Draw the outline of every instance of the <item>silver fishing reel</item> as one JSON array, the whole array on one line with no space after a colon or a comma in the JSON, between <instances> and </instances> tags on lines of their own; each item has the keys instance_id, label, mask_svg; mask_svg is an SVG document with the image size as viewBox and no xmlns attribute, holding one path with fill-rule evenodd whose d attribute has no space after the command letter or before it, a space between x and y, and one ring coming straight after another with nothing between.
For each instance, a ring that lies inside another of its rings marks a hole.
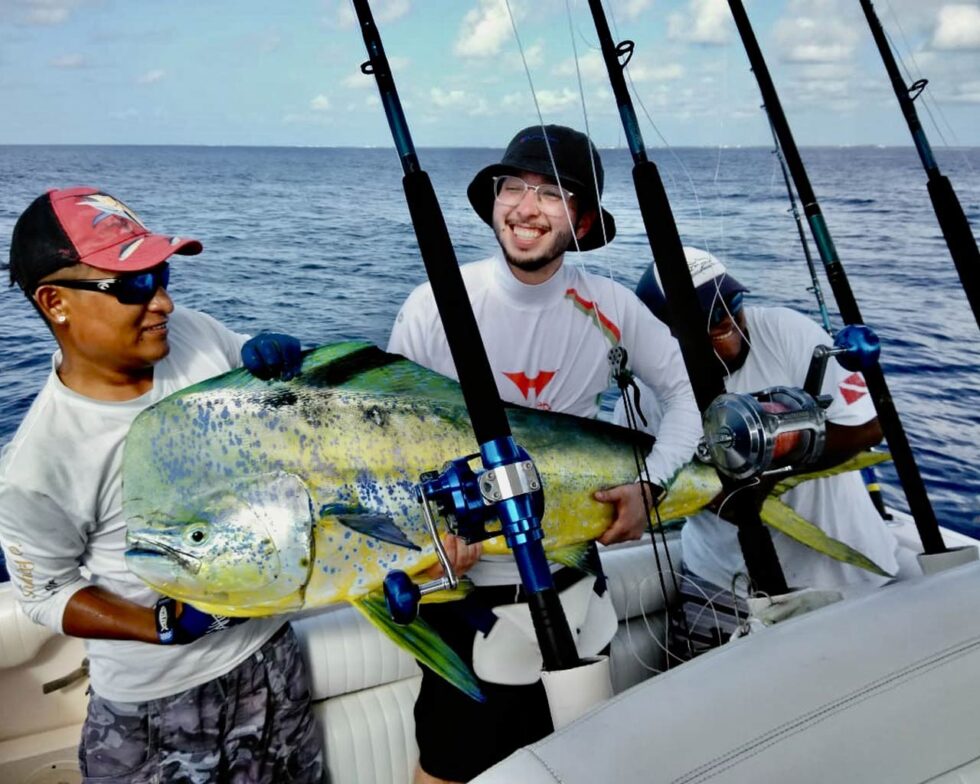
<instances>
[{"instance_id":1,"label":"silver fishing reel","mask_svg":"<svg viewBox=\"0 0 980 784\"><path fill-rule=\"evenodd\" d=\"M706 410L703 417L704 436L698 448L699 457L727 476L740 480L778 472L787 472L815 462L823 452L826 435L826 410L832 399L825 395L814 397L801 389L788 387L773 387L753 394L724 394L715 399Z\"/></svg>"}]
</instances>

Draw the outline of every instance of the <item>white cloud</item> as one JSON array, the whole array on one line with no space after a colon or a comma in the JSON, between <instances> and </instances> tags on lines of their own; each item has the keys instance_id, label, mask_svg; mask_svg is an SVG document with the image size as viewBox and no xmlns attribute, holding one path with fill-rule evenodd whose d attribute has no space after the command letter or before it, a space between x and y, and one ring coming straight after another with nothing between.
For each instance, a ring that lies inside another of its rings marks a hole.
<instances>
[{"instance_id":1,"label":"white cloud","mask_svg":"<svg viewBox=\"0 0 980 784\"><path fill-rule=\"evenodd\" d=\"M729 40L732 23L729 8L726 0L688 0L688 8L684 11L671 14L668 18L668 35L671 39L701 44L724 44Z\"/></svg>"},{"instance_id":2,"label":"white cloud","mask_svg":"<svg viewBox=\"0 0 980 784\"><path fill-rule=\"evenodd\" d=\"M53 26L65 23L70 17L73 10L80 4L78 0L15 0L12 4L14 8L14 12L19 19L27 24L43 26ZM0 3L1 10L6 3Z\"/></svg>"},{"instance_id":3,"label":"white cloud","mask_svg":"<svg viewBox=\"0 0 980 784\"><path fill-rule=\"evenodd\" d=\"M629 20L635 19L640 16L643 12L652 5L652 0L627 0L622 5L622 7L617 9L617 16Z\"/></svg>"},{"instance_id":4,"label":"white cloud","mask_svg":"<svg viewBox=\"0 0 980 784\"><path fill-rule=\"evenodd\" d=\"M371 10L372 16L376 22L384 23L396 20L408 14L411 9L411 0L375 0L371 4ZM345 30L357 26L357 19L349 0L340 0L335 9L335 20L337 25Z\"/></svg>"},{"instance_id":5,"label":"white cloud","mask_svg":"<svg viewBox=\"0 0 980 784\"><path fill-rule=\"evenodd\" d=\"M775 38L783 59L790 62L811 63L842 62L851 60L865 30L857 18L848 19L840 12L837 0L793 0L788 4L784 16L775 25Z\"/></svg>"},{"instance_id":6,"label":"white cloud","mask_svg":"<svg viewBox=\"0 0 980 784\"><path fill-rule=\"evenodd\" d=\"M166 75L166 71L162 69L152 69L139 76L136 80L138 84L153 84L162 80Z\"/></svg>"},{"instance_id":7,"label":"white cloud","mask_svg":"<svg viewBox=\"0 0 980 784\"><path fill-rule=\"evenodd\" d=\"M498 54L512 33L512 26L506 3L502 0L479 0L479 5L465 14L453 51L461 57L488 57ZM521 16L516 3L512 1L509 6L518 20Z\"/></svg>"},{"instance_id":8,"label":"white cloud","mask_svg":"<svg viewBox=\"0 0 980 784\"><path fill-rule=\"evenodd\" d=\"M535 91L538 105L542 114L557 113L580 104L580 97L579 93L569 88L564 88L560 90L544 89ZM504 97L503 104L509 108L521 108L528 111L533 105L527 93L515 93Z\"/></svg>"},{"instance_id":9,"label":"white cloud","mask_svg":"<svg viewBox=\"0 0 980 784\"><path fill-rule=\"evenodd\" d=\"M634 57L626 68L629 76L635 83L645 83L675 80L682 77L685 72L683 66L677 63L666 63L653 66ZM584 83L595 84L607 84L608 74L603 58L598 52L590 51L579 58L578 68ZM553 69L553 74L562 77L575 77L576 69L574 59L568 59Z\"/></svg>"},{"instance_id":10,"label":"white cloud","mask_svg":"<svg viewBox=\"0 0 980 784\"><path fill-rule=\"evenodd\" d=\"M310 101L310 109L317 112L322 112L330 109L330 100L325 94L319 94Z\"/></svg>"},{"instance_id":11,"label":"white cloud","mask_svg":"<svg viewBox=\"0 0 980 784\"><path fill-rule=\"evenodd\" d=\"M67 54L54 58L50 63L51 66L62 69L72 69L81 68L86 65L86 60L81 54Z\"/></svg>"},{"instance_id":12,"label":"white cloud","mask_svg":"<svg viewBox=\"0 0 980 784\"><path fill-rule=\"evenodd\" d=\"M942 50L973 50L980 49L980 5L950 4L941 7L938 14L937 22L932 44L936 48Z\"/></svg>"},{"instance_id":13,"label":"white cloud","mask_svg":"<svg viewBox=\"0 0 980 784\"><path fill-rule=\"evenodd\" d=\"M439 88L432 88L429 92L428 105L434 108L464 113L470 116L485 116L491 113L489 105L486 99L480 96L475 96L465 90L459 89L443 90Z\"/></svg>"},{"instance_id":14,"label":"white cloud","mask_svg":"<svg viewBox=\"0 0 980 784\"><path fill-rule=\"evenodd\" d=\"M429 92L430 101L435 106L439 108L456 108L466 106L469 102L469 98L464 90L457 89L446 91L439 88L432 88Z\"/></svg>"}]
</instances>

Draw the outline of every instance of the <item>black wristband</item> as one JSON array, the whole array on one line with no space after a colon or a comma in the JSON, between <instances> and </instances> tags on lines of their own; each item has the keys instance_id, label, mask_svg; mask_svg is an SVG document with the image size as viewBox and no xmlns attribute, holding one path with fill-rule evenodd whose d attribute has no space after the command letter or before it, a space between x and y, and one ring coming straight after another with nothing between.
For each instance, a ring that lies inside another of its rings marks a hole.
<instances>
[{"instance_id":1,"label":"black wristband","mask_svg":"<svg viewBox=\"0 0 980 784\"><path fill-rule=\"evenodd\" d=\"M177 640L176 622L177 618L176 611L177 600L167 597L163 597L154 605L154 614L157 636L160 644L167 645L174 644Z\"/></svg>"}]
</instances>

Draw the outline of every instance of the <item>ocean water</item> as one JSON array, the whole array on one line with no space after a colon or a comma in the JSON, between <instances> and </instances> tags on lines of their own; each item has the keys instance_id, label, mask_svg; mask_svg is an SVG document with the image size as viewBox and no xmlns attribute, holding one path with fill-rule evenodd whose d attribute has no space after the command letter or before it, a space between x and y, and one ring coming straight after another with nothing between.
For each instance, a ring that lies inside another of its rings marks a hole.
<instances>
[{"instance_id":1,"label":"ocean water","mask_svg":"<svg viewBox=\"0 0 980 784\"><path fill-rule=\"evenodd\" d=\"M174 263L170 292L177 302L209 312L235 330L254 333L264 329L292 332L307 346L358 337L384 346L400 302L425 277L402 189L400 163L392 149L158 147L0 147L0 259L7 260L12 227L21 210L48 187L95 185L127 202L153 230L200 238L206 247L203 255ZM924 173L910 148L810 148L801 153L865 320L883 339L883 368L941 523L980 536L978 445L980 441L980 359L977 328L928 201ZM651 150L650 156L660 167L684 243L711 248L752 291L750 301L794 307L819 318L776 157L767 148ZM9 440L48 372L53 341L18 289L0 288L0 445ZM498 149L421 149L418 157L433 181L460 261L481 259L496 247L491 231L475 216L465 196L466 185L477 169L500 158ZM603 150L606 173L605 206L617 217L618 237L608 248L566 258L633 287L651 258L633 190L628 150ZM952 180L975 232L980 228L980 148L937 150L940 167ZM904 509L905 501L891 468L879 471L888 503ZM838 328L832 295L821 270L821 283Z\"/></svg>"}]
</instances>

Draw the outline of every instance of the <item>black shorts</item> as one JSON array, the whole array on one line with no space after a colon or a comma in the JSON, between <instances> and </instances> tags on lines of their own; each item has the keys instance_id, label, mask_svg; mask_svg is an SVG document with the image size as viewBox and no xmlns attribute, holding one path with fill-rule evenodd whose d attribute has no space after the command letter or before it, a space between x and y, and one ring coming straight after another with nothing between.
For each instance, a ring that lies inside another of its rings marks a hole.
<instances>
[{"instance_id":1,"label":"black shorts","mask_svg":"<svg viewBox=\"0 0 980 784\"><path fill-rule=\"evenodd\" d=\"M517 686L497 684L477 679L487 701L480 704L423 666L423 678L414 713L420 766L429 775L453 781L465 782L502 760L521 747L541 739L554 730L544 688L540 680L533 684ZM473 643L477 630L471 621L474 611L478 614L493 607L524 600L514 586L476 588L464 601L420 606L420 614L471 668ZM555 574L556 587L560 590L586 577L580 572L563 568Z\"/></svg>"}]
</instances>

